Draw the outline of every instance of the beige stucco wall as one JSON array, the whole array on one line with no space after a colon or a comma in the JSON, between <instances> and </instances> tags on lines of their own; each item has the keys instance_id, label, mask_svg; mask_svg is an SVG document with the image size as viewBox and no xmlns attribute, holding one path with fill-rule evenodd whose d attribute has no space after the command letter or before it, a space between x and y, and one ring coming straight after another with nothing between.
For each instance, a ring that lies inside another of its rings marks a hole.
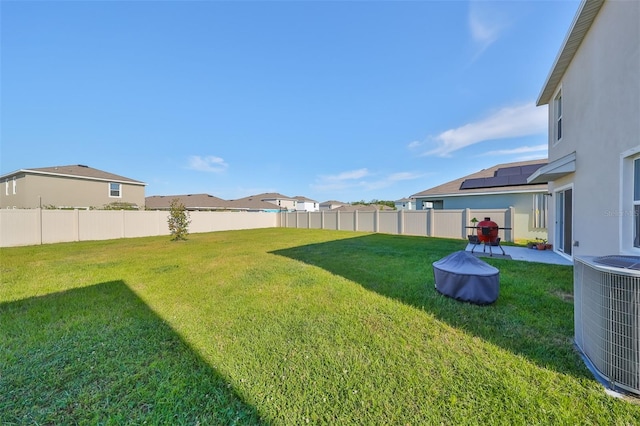
<instances>
[{"instance_id":1,"label":"beige stucco wall","mask_svg":"<svg viewBox=\"0 0 640 426\"><path fill-rule=\"evenodd\" d=\"M109 182L66 177L25 174L17 175L16 184L16 195L13 194L12 182L10 178L9 193L7 197L4 185L0 189L0 208L34 208L44 206L88 208L93 207L99 208L114 202L123 202L132 203L143 207L145 203L145 186L125 183L121 183L121 197L109 197Z\"/></svg>"},{"instance_id":2,"label":"beige stucco wall","mask_svg":"<svg viewBox=\"0 0 640 426\"><path fill-rule=\"evenodd\" d=\"M573 186L573 240L578 246L573 246L573 255L605 255L628 251L629 247L623 247L622 238L623 221L632 221L631 215L620 214L631 210L630 199L621 196L622 177L621 173L622 153L640 148L640 45L640 1L606 1L602 7L566 72L558 89L562 89L563 109L563 138L555 145L553 135L554 110L552 101L549 108L550 140L549 158L551 162L576 151L576 172L550 184L551 192ZM554 227L556 195L549 206L551 228L549 234L552 243L556 238Z\"/></svg>"}]
</instances>

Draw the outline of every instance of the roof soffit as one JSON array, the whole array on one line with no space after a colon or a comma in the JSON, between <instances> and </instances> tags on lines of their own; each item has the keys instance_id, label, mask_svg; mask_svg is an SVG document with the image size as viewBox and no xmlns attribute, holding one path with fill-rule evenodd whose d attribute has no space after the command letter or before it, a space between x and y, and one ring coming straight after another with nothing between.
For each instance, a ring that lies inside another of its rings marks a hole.
<instances>
[{"instance_id":1,"label":"roof soffit","mask_svg":"<svg viewBox=\"0 0 640 426\"><path fill-rule=\"evenodd\" d=\"M583 0L575 16L570 28L551 69L536 103L539 106L548 104L561 81L565 72L568 67L595 19L605 0Z\"/></svg>"}]
</instances>

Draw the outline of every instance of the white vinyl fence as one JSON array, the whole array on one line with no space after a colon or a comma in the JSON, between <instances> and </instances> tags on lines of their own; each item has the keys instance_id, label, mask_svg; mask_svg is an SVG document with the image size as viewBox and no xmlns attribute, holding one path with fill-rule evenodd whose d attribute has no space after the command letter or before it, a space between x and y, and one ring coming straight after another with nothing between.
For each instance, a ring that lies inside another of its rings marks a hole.
<instances>
[{"instance_id":1,"label":"white vinyl fence","mask_svg":"<svg viewBox=\"0 0 640 426\"><path fill-rule=\"evenodd\" d=\"M467 209L463 210L387 211L358 211L348 212L336 211L276 213L264 212L189 212L190 219L189 232L196 233L231 230L279 227L310 229L326 229L465 239L476 231L468 228L471 224L470 220L475 217L481 220L488 216L502 228L513 228L509 230L500 230L499 234L503 241L513 241L517 238L523 238L522 233L527 231L515 229L517 222L514 208L507 209L477 210ZM31 209L0 210L0 247L46 244L50 243L169 235L167 220L169 212L164 211L61 210Z\"/></svg>"},{"instance_id":2,"label":"white vinyl fence","mask_svg":"<svg viewBox=\"0 0 640 426\"><path fill-rule=\"evenodd\" d=\"M467 235L474 234L475 230L467 228L472 226L471 219L475 217L480 221L489 216L501 228L512 228L505 230L500 230L499 235L502 240L512 242L517 238L524 238L519 236L515 227L515 209L511 207L506 209L491 209L437 210L409 211L405 210L391 211L331 211L309 212L283 212L280 222L282 227L297 228L324 229L375 232L394 234L467 239Z\"/></svg>"},{"instance_id":3,"label":"white vinyl fence","mask_svg":"<svg viewBox=\"0 0 640 426\"><path fill-rule=\"evenodd\" d=\"M170 235L167 222L169 211L58 210L34 209L0 209L0 247L46 244L50 243L140 237L147 236ZM190 219L189 232L194 233L229 230L279 227L279 213L253 212L195 212L189 212Z\"/></svg>"}]
</instances>

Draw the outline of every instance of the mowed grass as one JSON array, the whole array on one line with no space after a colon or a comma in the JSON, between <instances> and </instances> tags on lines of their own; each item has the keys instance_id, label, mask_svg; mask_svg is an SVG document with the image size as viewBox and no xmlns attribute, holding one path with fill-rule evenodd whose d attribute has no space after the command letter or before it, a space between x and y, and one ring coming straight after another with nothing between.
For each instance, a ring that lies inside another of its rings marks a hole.
<instances>
[{"instance_id":1,"label":"mowed grass","mask_svg":"<svg viewBox=\"0 0 640 426\"><path fill-rule=\"evenodd\" d=\"M482 306L460 303L435 292L431 263L466 246L465 241L390 235L278 228L189 235L187 242L173 242L164 237L74 243L1 249L0 320L0 424L451 424L501 424L632 425L640 421L640 405L606 395L573 348L572 268L496 259L486 260L500 269L500 297L494 305Z\"/></svg>"}]
</instances>

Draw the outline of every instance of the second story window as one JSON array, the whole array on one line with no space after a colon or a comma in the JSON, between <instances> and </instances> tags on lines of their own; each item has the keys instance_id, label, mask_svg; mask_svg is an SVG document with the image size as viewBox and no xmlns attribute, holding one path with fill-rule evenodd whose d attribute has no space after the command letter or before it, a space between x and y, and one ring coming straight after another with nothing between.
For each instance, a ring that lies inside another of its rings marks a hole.
<instances>
[{"instance_id":1,"label":"second story window","mask_svg":"<svg viewBox=\"0 0 640 426\"><path fill-rule=\"evenodd\" d=\"M109 197L121 198L121 184L117 183L109 183Z\"/></svg>"},{"instance_id":2,"label":"second story window","mask_svg":"<svg viewBox=\"0 0 640 426\"><path fill-rule=\"evenodd\" d=\"M560 91L555 98L553 103L554 111L554 142L559 142L562 138L562 92Z\"/></svg>"},{"instance_id":3,"label":"second story window","mask_svg":"<svg viewBox=\"0 0 640 426\"><path fill-rule=\"evenodd\" d=\"M13 177L13 183L12 181L13 187L13 195L16 195L17 193L17 182L16 177Z\"/></svg>"}]
</instances>

